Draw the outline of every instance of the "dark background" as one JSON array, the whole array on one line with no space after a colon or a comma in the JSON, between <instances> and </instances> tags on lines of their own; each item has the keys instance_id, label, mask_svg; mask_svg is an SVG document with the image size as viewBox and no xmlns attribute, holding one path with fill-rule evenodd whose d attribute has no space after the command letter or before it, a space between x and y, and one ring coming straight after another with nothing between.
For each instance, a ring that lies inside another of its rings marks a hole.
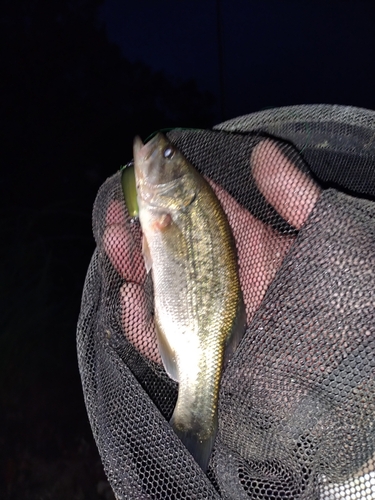
<instances>
[{"instance_id":1,"label":"dark background","mask_svg":"<svg viewBox=\"0 0 375 500\"><path fill-rule=\"evenodd\" d=\"M204 0L163 0L155 1L95 0L6 0L0 9L0 80L1 166L0 199L0 499L111 499L86 416L76 360L75 331L84 279L94 244L91 229L91 210L99 185L132 157L132 139L138 133L144 138L157 129L176 126L200 128L210 127L221 120L269 107L306 103L336 103L375 109L375 2L360 0Z\"/></svg>"}]
</instances>

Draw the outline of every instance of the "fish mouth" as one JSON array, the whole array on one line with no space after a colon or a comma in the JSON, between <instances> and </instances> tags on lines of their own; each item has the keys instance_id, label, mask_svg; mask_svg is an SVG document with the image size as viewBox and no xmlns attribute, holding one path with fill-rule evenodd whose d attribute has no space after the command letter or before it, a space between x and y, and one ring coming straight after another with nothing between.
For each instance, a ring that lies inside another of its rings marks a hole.
<instances>
[{"instance_id":1,"label":"fish mouth","mask_svg":"<svg viewBox=\"0 0 375 500\"><path fill-rule=\"evenodd\" d=\"M157 147L156 136L152 139L148 143L144 144L139 136L136 136L134 140L133 146L134 168L134 172L136 181L137 189L140 185L145 183L149 173L150 168L157 156L158 149Z\"/></svg>"},{"instance_id":2,"label":"fish mouth","mask_svg":"<svg viewBox=\"0 0 375 500\"><path fill-rule=\"evenodd\" d=\"M167 146L168 142L164 135L158 132L151 140L144 144L139 136L135 137L133 145L133 151L136 177L142 178L146 178L149 169L152 164L156 161L158 156L160 153L160 145L165 143Z\"/></svg>"},{"instance_id":3,"label":"fish mouth","mask_svg":"<svg viewBox=\"0 0 375 500\"><path fill-rule=\"evenodd\" d=\"M136 136L134 140L134 151L140 160L146 161L150 159L153 154L154 156L158 149L158 144L163 137L161 133L157 133L151 140L144 144L139 136Z\"/></svg>"}]
</instances>

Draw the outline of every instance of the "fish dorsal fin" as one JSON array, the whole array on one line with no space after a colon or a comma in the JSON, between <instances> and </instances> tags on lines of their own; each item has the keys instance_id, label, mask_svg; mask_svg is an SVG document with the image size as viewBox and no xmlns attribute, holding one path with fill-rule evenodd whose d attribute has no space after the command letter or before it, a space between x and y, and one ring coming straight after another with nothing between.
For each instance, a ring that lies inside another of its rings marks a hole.
<instances>
[{"instance_id":1,"label":"fish dorsal fin","mask_svg":"<svg viewBox=\"0 0 375 500\"><path fill-rule=\"evenodd\" d=\"M156 330L159 352L161 356L164 367L169 377L178 382L178 373L176 357L174 352L170 346L165 336L160 327L158 327L157 322L155 322Z\"/></svg>"},{"instance_id":2,"label":"fish dorsal fin","mask_svg":"<svg viewBox=\"0 0 375 500\"><path fill-rule=\"evenodd\" d=\"M142 240L142 252L144 259L146 270L146 271L148 274L152 267L152 260L150 250L148 245L147 240L144 234L143 233Z\"/></svg>"}]
</instances>

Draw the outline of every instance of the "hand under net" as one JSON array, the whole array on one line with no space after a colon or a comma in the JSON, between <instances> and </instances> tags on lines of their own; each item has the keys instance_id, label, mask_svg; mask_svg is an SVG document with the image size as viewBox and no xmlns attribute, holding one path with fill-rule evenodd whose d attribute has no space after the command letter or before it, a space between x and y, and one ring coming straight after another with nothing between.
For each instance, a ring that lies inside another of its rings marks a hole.
<instances>
[{"instance_id":1,"label":"hand under net","mask_svg":"<svg viewBox=\"0 0 375 500\"><path fill-rule=\"evenodd\" d=\"M341 107L299 107L270 120L266 111L260 124L261 113L224 124L217 131L170 131L169 138L210 182L228 218L236 242L241 285L246 306L247 332L222 376L219 403L219 428L206 477L168 425L176 401L177 385L165 374L157 347L153 316L152 282L143 265L140 227L128 217L123 199L119 173L107 181L98 193L93 216L97 247L87 275L78 330L78 353L88 415L107 474L117 498L195 498L262 499L375 498L373 473L375 388L374 329L374 202L342 193L343 189L355 191L363 176L363 161L348 173L341 190L326 187L339 164L345 169L342 150L353 160L353 147L339 150L332 138L344 137ZM312 123L307 147L300 148L302 118ZM369 128L360 111L352 118ZM337 128L327 130L325 112ZM321 148L325 134L328 147Z\"/></svg>"}]
</instances>

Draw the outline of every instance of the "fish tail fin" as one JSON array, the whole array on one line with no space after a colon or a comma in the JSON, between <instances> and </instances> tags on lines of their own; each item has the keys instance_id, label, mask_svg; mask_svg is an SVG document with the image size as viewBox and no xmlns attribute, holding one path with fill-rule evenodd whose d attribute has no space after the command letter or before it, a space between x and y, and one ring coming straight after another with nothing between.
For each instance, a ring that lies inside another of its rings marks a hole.
<instances>
[{"instance_id":1,"label":"fish tail fin","mask_svg":"<svg viewBox=\"0 0 375 500\"><path fill-rule=\"evenodd\" d=\"M207 471L208 465L214 444L217 432L217 417L215 420L212 430L209 434L205 433L205 437L201 439L201 432L192 428L186 430L180 428L172 416L171 425L174 431L191 454L195 460L205 473Z\"/></svg>"}]
</instances>

